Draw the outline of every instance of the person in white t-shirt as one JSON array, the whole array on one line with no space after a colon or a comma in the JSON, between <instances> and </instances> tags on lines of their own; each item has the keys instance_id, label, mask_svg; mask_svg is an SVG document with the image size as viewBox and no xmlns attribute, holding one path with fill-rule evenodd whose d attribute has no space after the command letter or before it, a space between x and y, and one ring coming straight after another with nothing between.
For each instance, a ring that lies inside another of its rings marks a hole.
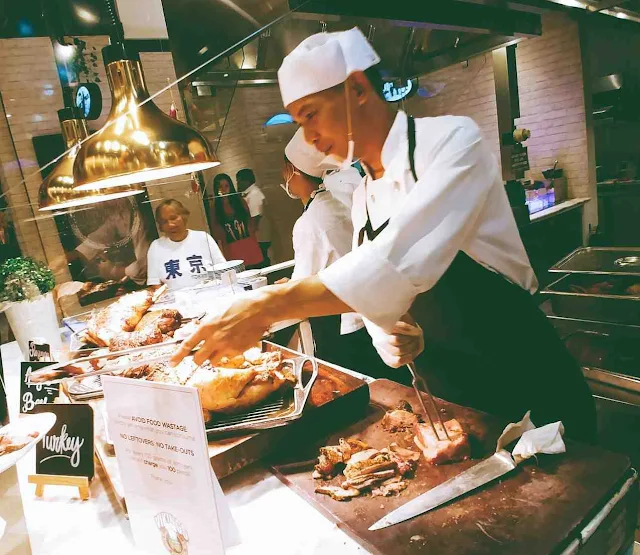
<instances>
[{"instance_id":1,"label":"person in white t-shirt","mask_svg":"<svg viewBox=\"0 0 640 555\"><path fill-rule=\"evenodd\" d=\"M236 175L236 181L239 191L243 193L244 199L249 207L250 215L255 226L257 239L263 255L263 265L268 267L271 263L269 253L272 241L270 216L266 197L257 184L254 172L249 167L238 171Z\"/></svg>"},{"instance_id":2,"label":"person in white t-shirt","mask_svg":"<svg viewBox=\"0 0 640 555\"><path fill-rule=\"evenodd\" d=\"M156 209L156 221L162 236L151 244L147 257L147 265L148 269L147 284L151 286L155 285L166 284L172 289L179 289L196 286L207 278L207 271L212 269L214 265L226 261L216 243L210 235L203 231L189 230L187 226L189 211L178 201L174 199L169 199L160 203Z\"/></svg>"}]
</instances>

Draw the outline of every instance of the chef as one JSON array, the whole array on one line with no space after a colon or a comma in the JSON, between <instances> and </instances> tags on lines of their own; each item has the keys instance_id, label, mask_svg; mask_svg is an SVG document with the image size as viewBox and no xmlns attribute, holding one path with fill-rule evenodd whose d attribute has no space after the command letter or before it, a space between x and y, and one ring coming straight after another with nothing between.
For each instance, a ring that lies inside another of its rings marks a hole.
<instances>
[{"instance_id":1,"label":"chef","mask_svg":"<svg viewBox=\"0 0 640 555\"><path fill-rule=\"evenodd\" d=\"M492 150L471 118L449 116L415 119L402 112L394 112L381 96L375 66L381 60L360 31L356 28L341 33L321 33L307 38L285 58L278 74L284 106L303 128L307 142L326 155L348 164L357 156L368 173L354 194L352 217L357 248L312 277L258 290L254 298L237 301L222 314L211 315L174 355L174 364L203 340L195 361L200 362L241 351L259 339L271 322L356 311L391 336L386 348L396 364L403 364L420 352L410 335L399 333L399 321L415 319L424 333L425 350L415 362L437 396L514 421L530 409L536 426L562 419L568 437L591 442L597 438L594 402L580 369L531 297L538 286L517 229Z\"/></svg>"},{"instance_id":2,"label":"chef","mask_svg":"<svg viewBox=\"0 0 640 555\"><path fill-rule=\"evenodd\" d=\"M325 172L323 164L324 155L305 141L301 127L285 148L285 159L282 172L284 182L281 186L289 197L300 200L303 205L303 213L293 226L292 237L295 264L291 280L302 279L316 274L349 252L352 248L353 228L349 211L344 203L340 202L325 188L322 177ZM407 370L391 370L375 352L361 316L353 312L344 314L310 318L315 348L315 355L319 358L369 375L376 378L387 378L407 384L411 381Z\"/></svg>"}]
</instances>

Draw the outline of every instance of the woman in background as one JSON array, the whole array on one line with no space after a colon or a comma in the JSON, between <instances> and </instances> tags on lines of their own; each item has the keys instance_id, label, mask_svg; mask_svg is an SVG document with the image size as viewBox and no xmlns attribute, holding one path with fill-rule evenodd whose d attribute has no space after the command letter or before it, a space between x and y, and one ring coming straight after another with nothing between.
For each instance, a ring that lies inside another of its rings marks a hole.
<instances>
[{"instance_id":1,"label":"woman in background","mask_svg":"<svg viewBox=\"0 0 640 555\"><path fill-rule=\"evenodd\" d=\"M227 260L243 260L247 269L263 267L263 255L258 243L248 207L241 195L237 193L230 177L226 174L219 174L214 177L213 185L214 199L212 220L212 233L218 242Z\"/></svg>"}]
</instances>

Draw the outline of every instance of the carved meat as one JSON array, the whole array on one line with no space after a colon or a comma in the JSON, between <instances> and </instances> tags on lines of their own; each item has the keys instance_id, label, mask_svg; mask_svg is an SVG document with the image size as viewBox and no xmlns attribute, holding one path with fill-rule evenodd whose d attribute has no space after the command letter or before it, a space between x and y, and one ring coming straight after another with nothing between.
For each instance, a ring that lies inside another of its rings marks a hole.
<instances>
[{"instance_id":1,"label":"carved meat","mask_svg":"<svg viewBox=\"0 0 640 555\"><path fill-rule=\"evenodd\" d=\"M318 463L315 467L314 478L319 478L331 476L336 472L338 466L346 463L351 459L354 454L369 448L365 443L355 439L348 439L340 438L338 446L327 446L320 448L320 453L318 459Z\"/></svg>"},{"instance_id":2,"label":"carved meat","mask_svg":"<svg viewBox=\"0 0 640 555\"><path fill-rule=\"evenodd\" d=\"M344 476L349 480L365 475L396 468L390 453L385 451L381 451L374 449L369 449L353 455L347 464L343 472Z\"/></svg>"},{"instance_id":3,"label":"carved meat","mask_svg":"<svg viewBox=\"0 0 640 555\"><path fill-rule=\"evenodd\" d=\"M334 499L340 501L344 501L360 495L360 491L354 488L350 489L346 489L336 486L325 485L316 487L315 492L317 493L331 496Z\"/></svg>"},{"instance_id":4,"label":"carved meat","mask_svg":"<svg viewBox=\"0 0 640 555\"><path fill-rule=\"evenodd\" d=\"M34 439L38 437L38 432L33 432L25 436L12 436L8 434L0 434L0 456L17 451L29 444Z\"/></svg>"},{"instance_id":5,"label":"carved meat","mask_svg":"<svg viewBox=\"0 0 640 555\"><path fill-rule=\"evenodd\" d=\"M444 423L450 439L446 439L442 426L438 423L435 424L438 434L442 439L438 439L435 435L433 430L429 425L423 424L417 424L414 431L415 433L414 441L422 452L427 462L434 465L450 462L454 462L468 459L470 456L470 448L469 437L463 430L460 424L457 420L453 419Z\"/></svg>"},{"instance_id":6,"label":"carved meat","mask_svg":"<svg viewBox=\"0 0 640 555\"><path fill-rule=\"evenodd\" d=\"M419 453L403 448L394 443L392 443L389 447L392 459L395 464L400 475L403 476L413 474L417 467L420 455Z\"/></svg>"},{"instance_id":7,"label":"carved meat","mask_svg":"<svg viewBox=\"0 0 640 555\"><path fill-rule=\"evenodd\" d=\"M153 293L148 290L141 290L124 295L106 308L96 311L88 321L87 332L92 341L99 346L109 346L114 336L124 331L133 332L143 316L152 305Z\"/></svg>"},{"instance_id":8,"label":"carved meat","mask_svg":"<svg viewBox=\"0 0 640 555\"><path fill-rule=\"evenodd\" d=\"M362 491L371 488L371 486L375 485L395 476L396 470L392 468L392 469L367 474L359 477L344 481L341 486L346 489L354 488Z\"/></svg>"},{"instance_id":9,"label":"carved meat","mask_svg":"<svg viewBox=\"0 0 640 555\"><path fill-rule=\"evenodd\" d=\"M112 351L119 351L149 345L162 343L167 335L171 335L181 325L182 317L178 310L169 309L147 312L140 321L132 332L123 331L113 336L108 347Z\"/></svg>"}]
</instances>

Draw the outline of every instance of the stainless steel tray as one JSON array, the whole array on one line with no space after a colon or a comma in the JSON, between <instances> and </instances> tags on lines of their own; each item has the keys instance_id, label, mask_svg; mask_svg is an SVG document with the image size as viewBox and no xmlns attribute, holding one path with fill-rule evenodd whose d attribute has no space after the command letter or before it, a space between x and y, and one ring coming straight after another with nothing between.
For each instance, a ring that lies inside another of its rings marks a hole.
<instances>
[{"instance_id":1,"label":"stainless steel tray","mask_svg":"<svg viewBox=\"0 0 640 555\"><path fill-rule=\"evenodd\" d=\"M283 394L275 394L251 410L229 415L213 414L212 418L204 424L208 435L227 435L243 431L254 431L279 427L299 418L302 414L310 392L319 372L317 361L313 358L302 355L297 357L283 359L283 364L289 366L296 379L296 386ZM111 373L117 365L117 359L102 370L83 378L81 375L63 379L68 383L67 392L74 401L80 401L102 397L103 393L101 378L102 373ZM150 360L156 361L167 359L174 351L170 351ZM149 361L128 362L123 368L136 366ZM309 374L305 377L305 371L308 364L312 367Z\"/></svg>"},{"instance_id":2,"label":"stainless steel tray","mask_svg":"<svg viewBox=\"0 0 640 555\"><path fill-rule=\"evenodd\" d=\"M575 250L549 269L549 272L560 273L579 273L586 274L640 276L640 248L624 247L582 247Z\"/></svg>"},{"instance_id":3,"label":"stainless steel tray","mask_svg":"<svg viewBox=\"0 0 640 555\"><path fill-rule=\"evenodd\" d=\"M208 436L225 435L236 432L269 429L283 426L301 417L311 389L318 375L318 362L313 358L302 356L294 359L284 359L283 363L292 364L292 369L296 378L296 385L293 390L281 395L275 395L260 405L248 411L231 415L224 415L214 414L211 419L204 424ZM305 385L302 379L306 363L311 363L311 373Z\"/></svg>"},{"instance_id":4,"label":"stainless steel tray","mask_svg":"<svg viewBox=\"0 0 640 555\"><path fill-rule=\"evenodd\" d=\"M561 317L636 325L640 324L640 297L636 296L616 294L595 294L575 292L570 290L570 285L585 282L583 278L587 277L574 274L567 274L548 286L542 293L550 296L554 314Z\"/></svg>"}]
</instances>

